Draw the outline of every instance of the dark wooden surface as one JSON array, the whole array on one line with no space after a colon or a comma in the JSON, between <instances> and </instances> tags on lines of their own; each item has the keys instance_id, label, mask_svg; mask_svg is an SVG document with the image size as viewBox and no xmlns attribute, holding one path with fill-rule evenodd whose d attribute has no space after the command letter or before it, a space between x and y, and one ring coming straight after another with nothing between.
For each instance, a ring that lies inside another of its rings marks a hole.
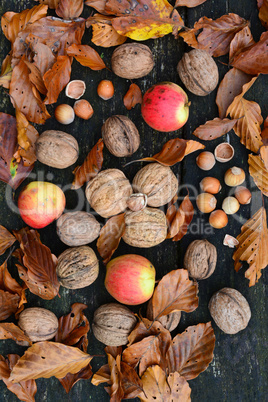
<instances>
[{"instance_id":1,"label":"dark wooden surface","mask_svg":"<svg viewBox=\"0 0 268 402\"><path fill-rule=\"evenodd\" d=\"M171 270L182 267L185 250L192 240L206 238L216 246L218 251L218 261L216 271L210 278L199 283L199 292L200 300L198 309L192 314L183 313L181 321L173 335L183 331L187 326L211 320L207 305L212 294L223 287L233 287L241 292L247 299L251 307L252 317L247 328L236 335L226 335L213 324L216 336L215 357L208 369L196 379L190 381L193 401L240 401L247 402L267 400L267 348L268 344L267 321L267 269L263 274L258 284L252 288L248 288L248 280L244 278L245 266L238 274L234 270L232 256L233 251L222 245L223 236L227 233L236 236L240 233L241 224L257 211L263 201L261 195L248 175L247 157L248 153L232 131L230 137L231 143L235 148L235 158L227 164L218 164L208 173L222 180L225 170L232 165L242 166L247 172L247 185L252 189L253 199L251 205L242 207L235 218L230 218L228 226L221 230L213 230L208 224L208 216L196 212L188 234L179 242L166 241L160 245L151 249L135 249L121 242L115 256L130 253L136 253L147 257L155 265L158 279ZM124 114L131 118L137 126L141 135L141 145L134 158L151 155L159 151L166 141L179 135L187 139L194 139L191 133L199 125L217 116L217 108L215 103L216 91L206 97L198 97L188 93L191 103L189 120L184 128L176 132L166 134L155 132L146 125L141 118L139 106L129 112L125 109L122 99L130 84L128 80L120 79L108 70L96 72L81 66L75 61L73 65L72 79L84 79L88 87L84 97L92 103L95 113L91 120L83 121L77 118L74 123L68 126L62 126L53 119L48 120L44 127L37 127L40 133L46 129L60 129L74 135L77 139L80 147L79 164L83 161L88 152L100 137L100 130L104 120L113 114ZM75 302L87 303L86 316L91 320L95 309L103 303L113 301L104 288L105 267L100 262L100 274L95 283L89 287L78 290L70 290L60 287L60 297L48 302L28 292L28 306L40 306L52 310L58 317L69 312L71 304ZM136 81L144 93L155 82L170 81L181 84L175 68L187 48L181 39L177 40L169 35L163 38L146 41L153 53L157 64L149 75ZM254 39L258 40L263 28L258 20L256 0L222 0L216 1L209 0L195 9L180 8L186 26L191 27L202 15L215 19L229 12L234 12L245 18L250 20ZM88 381L79 381L68 395L56 378L37 380L38 390L35 401L108 401L109 398L102 386L95 387ZM73 178L72 167L61 171L36 163L31 180L48 180L65 187L68 211L77 207L78 194L68 189ZM172 168L183 186L188 186L193 202L200 180L207 175L195 166L196 153ZM11 230L23 227L22 220L11 207L11 196L6 185L0 181L0 223ZM268 113L267 77L261 75L246 97L260 103L264 118ZM57 238L54 223L40 231L42 241L58 256L67 247ZM105 149L104 158L104 168L113 167L122 169L130 180L142 165L138 163L122 168L129 159L112 157ZM98 82L105 78L113 80L115 87L115 97L105 102L97 97L96 92ZM30 8L37 3L30 0L0 0L0 15L9 10L18 12L26 8ZM0 354L17 353L22 355L25 349L16 345L13 341L0 341ZM88 352L92 354L103 354L104 347L90 332ZM0 96L0 111L15 114L6 93L1 89ZM17 401L16 397L0 381L0 401ZM228 70L227 56L216 59L221 79ZM113 49L97 48L108 67ZM1 62L11 46L1 33ZM95 357L92 362L94 372L106 361L105 357ZM221 142L223 138L206 144L206 149L213 151L216 145ZM218 196L218 206L228 193L228 189L224 187ZM58 103L74 103L62 93ZM87 30L83 40L83 44L90 44L90 31ZM87 6L82 16L88 16L91 10ZM81 209L89 210L88 204L84 201ZM16 271L11 263L10 269L15 277ZM20 188L16 191L15 200L19 194ZM96 242L91 246L96 250ZM54 107L49 109L53 113Z\"/></svg>"}]
</instances>

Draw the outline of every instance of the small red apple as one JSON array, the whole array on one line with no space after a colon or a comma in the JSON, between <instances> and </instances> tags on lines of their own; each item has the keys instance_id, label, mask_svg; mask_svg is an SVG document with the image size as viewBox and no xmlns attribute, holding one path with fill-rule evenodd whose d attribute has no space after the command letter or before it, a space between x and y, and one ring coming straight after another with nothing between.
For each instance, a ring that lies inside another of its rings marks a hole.
<instances>
[{"instance_id":1,"label":"small red apple","mask_svg":"<svg viewBox=\"0 0 268 402\"><path fill-rule=\"evenodd\" d=\"M27 225L37 229L45 227L60 216L65 208L66 200L63 191L56 185L52 183L39 181L35 181L28 184L21 192L18 199L18 207L22 218Z\"/></svg>"},{"instance_id":2,"label":"small red apple","mask_svg":"<svg viewBox=\"0 0 268 402\"><path fill-rule=\"evenodd\" d=\"M169 132L177 130L183 126L188 119L189 113L189 104L187 95L181 87L174 83L170 82L164 82L162 83L156 84L149 89L147 91L144 95L141 107L141 112L144 119L147 124L154 129L163 132Z\"/></svg>"},{"instance_id":3,"label":"small red apple","mask_svg":"<svg viewBox=\"0 0 268 402\"><path fill-rule=\"evenodd\" d=\"M149 260L141 256L133 254L129 254L118 257L112 260L107 264L106 271L105 286L107 290L115 299L121 303L129 305L136 305L141 304L149 300L153 293L155 284L155 269Z\"/></svg>"}]
</instances>

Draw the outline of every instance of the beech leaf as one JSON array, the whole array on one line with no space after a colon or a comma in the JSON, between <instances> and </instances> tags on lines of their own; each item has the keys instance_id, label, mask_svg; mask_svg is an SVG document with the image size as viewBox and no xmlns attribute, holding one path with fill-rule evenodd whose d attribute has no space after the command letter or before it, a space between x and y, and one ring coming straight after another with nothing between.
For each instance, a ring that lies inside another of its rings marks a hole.
<instances>
[{"instance_id":1,"label":"beech leaf","mask_svg":"<svg viewBox=\"0 0 268 402\"><path fill-rule=\"evenodd\" d=\"M37 68L41 75L43 82L43 77L46 72L50 69L51 69L54 64L56 59L50 48L46 45L38 40L38 38L36 41L36 37L31 34L27 37L26 41L29 43L29 44L33 53L34 53L33 62L32 64L37 67ZM42 84L43 83L39 83L39 88ZM30 80L31 78L31 73L30 75ZM30 68L29 65L28 63L28 67ZM46 95L46 92L43 94Z\"/></svg>"},{"instance_id":2,"label":"beech leaf","mask_svg":"<svg viewBox=\"0 0 268 402\"><path fill-rule=\"evenodd\" d=\"M18 294L13 294L7 291L0 289L0 321L6 320L9 316L17 311L19 305L20 297Z\"/></svg>"},{"instance_id":3,"label":"beech leaf","mask_svg":"<svg viewBox=\"0 0 268 402\"><path fill-rule=\"evenodd\" d=\"M89 363L88 365L81 369L78 373L74 374L68 373L65 377L61 378L59 378L59 380L61 384L64 388L67 393L69 393L72 388L78 381L83 379L86 380L90 379L93 373L92 370L91 364Z\"/></svg>"},{"instance_id":4,"label":"beech leaf","mask_svg":"<svg viewBox=\"0 0 268 402\"><path fill-rule=\"evenodd\" d=\"M99 237L97 241L97 248L99 253L102 258L105 265L107 264L118 247L122 236L123 236L125 230L125 226L124 213L109 218L106 223L101 229Z\"/></svg>"},{"instance_id":5,"label":"beech leaf","mask_svg":"<svg viewBox=\"0 0 268 402\"><path fill-rule=\"evenodd\" d=\"M0 225L0 255L2 255L8 248L12 246L12 245L16 240L16 239L4 226Z\"/></svg>"},{"instance_id":6,"label":"beech leaf","mask_svg":"<svg viewBox=\"0 0 268 402\"><path fill-rule=\"evenodd\" d=\"M245 277L249 279L249 287L254 286L261 276L261 270L265 268L268 264L268 255L267 251L268 237L267 220L265 207L261 207L241 228L241 233L236 237L239 243L233 255L233 259L235 263L235 270L237 271L242 267L241 261L247 261L249 267L245 273Z\"/></svg>"},{"instance_id":7,"label":"beech leaf","mask_svg":"<svg viewBox=\"0 0 268 402\"><path fill-rule=\"evenodd\" d=\"M264 146L259 149L262 150L261 156L255 155L250 154L249 157L248 161L249 167L249 172L253 179L256 185L263 194L268 197L268 167L267 160L268 150L268 146Z\"/></svg>"},{"instance_id":8,"label":"beech leaf","mask_svg":"<svg viewBox=\"0 0 268 402\"><path fill-rule=\"evenodd\" d=\"M124 104L128 111L129 110L130 110L136 106L136 104L141 104L142 102L142 94L140 89L137 84L131 84L128 90L123 99Z\"/></svg>"},{"instance_id":9,"label":"beech leaf","mask_svg":"<svg viewBox=\"0 0 268 402\"><path fill-rule=\"evenodd\" d=\"M104 62L98 53L91 47L87 45L80 45L72 44L71 46L67 48L67 53L69 56L73 56L81 65L91 68L93 70L97 71L106 68L106 66Z\"/></svg>"},{"instance_id":10,"label":"beech leaf","mask_svg":"<svg viewBox=\"0 0 268 402\"><path fill-rule=\"evenodd\" d=\"M168 229L167 238L173 238L173 241L179 241L187 233L188 227L191 222L193 218L194 213L194 209L192 204L189 198L189 195L186 195L178 209L171 201L171 205L168 208L166 215L167 220L168 224Z\"/></svg>"},{"instance_id":11,"label":"beech leaf","mask_svg":"<svg viewBox=\"0 0 268 402\"><path fill-rule=\"evenodd\" d=\"M212 119L214 120L208 121L203 125L200 125L193 133L195 136L202 140L213 140L222 136L229 132L234 126L237 122L237 119L229 120L231 119L226 118L222 120L223 119L217 118Z\"/></svg>"},{"instance_id":12,"label":"beech leaf","mask_svg":"<svg viewBox=\"0 0 268 402\"><path fill-rule=\"evenodd\" d=\"M51 104L56 103L59 95L62 90L63 90L70 80L71 72L71 58L65 55L63 56L57 56L57 60L50 70L47 71L44 76L44 83L47 89L47 96L44 102L46 104Z\"/></svg>"},{"instance_id":13,"label":"beech leaf","mask_svg":"<svg viewBox=\"0 0 268 402\"><path fill-rule=\"evenodd\" d=\"M200 5L204 3L207 0L176 0L175 7L184 6L189 7L187 8L192 8Z\"/></svg>"},{"instance_id":14,"label":"beech leaf","mask_svg":"<svg viewBox=\"0 0 268 402\"><path fill-rule=\"evenodd\" d=\"M260 147L260 156L264 164L267 171L268 171L268 145L267 145Z\"/></svg>"},{"instance_id":15,"label":"beech leaf","mask_svg":"<svg viewBox=\"0 0 268 402\"><path fill-rule=\"evenodd\" d=\"M0 323L0 339L4 340L9 339L11 339L15 341L18 345L25 346L30 346L32 343L28 336L24 334L24 333L19 327L12 323Z\"/></svg>"},{"instance_id":16,"label":"beech leaf","mask_svg":"<svg viewBox=\"0 0 268 402\"><path fill-rule=\"evenodd\" d=\"M259 18L263 26L267 29L268 29L268 0L262 0L262 3L260 7L259 8Z\"/></svg>"},{"instance_id":17,"label":"beech leaf","mask_svg":"<svg viewBox=\"0 0 268 402\"><path fill-rule=\"evenodd\" d=\"M106 48L123 44L128 38L117 33L117 31L113 28L112 23L113 17L109 16L105 16L100 14L96 14L93 16L88 18L86 23L87 27L92 26L92 37L91 41L97 46L101 46Z\"/></svg>"},{"instance_id":18,"label":"beech leaf","mask_svg":"<svg viewBox=\"0 0 268 402\"><path fill-rule=\"evenodd\" d=\"M9 89L13 70L11 64L11 58L12 58L11 54L8 54L5 58L2 64L1 70L0 81L0 86L5 87L3 88Z\"/></svg>"},{"instance_id":19,"label":"beech leaf","mask_svg":"<svg viewBox=\"0 0 268 402\"><path fill-rule=\"evenodd\" d=\"M100 13L102 14L106 14L105 12L105 8L106 0L86 0L85 3L85 5L89 6L95 9Z\"/></svg>"},{"instance_id":20,"label":"beech leaf","mask_svg":"<svg viewBox=\"0 0 268 402\"><path fill-rule=\"evenodd\" d=\"M56 9L60 0L33 0L35 1L39 1L40 3L48 5L48 7L52 9Z\"/></svg>"},{"instance_id":21,"label":"beech leaf","mask_svg":"<svg viewBox=\"0 0 268 402\"><path fill-rule=\"evenodd\" d=\"M82 14L84 5L84 0L60 0L56 9L56 14L60 17L66 20L74 19L79 17Z\"/></svg>"},{"instance_id":22,"label":"beech leaf","mask_svg":"<svg viewBox=\"0 0 268 402\"><path fill-rule=\"evenodd\" d=\"M241 31L237 32L230 44L229 61L230 65L235 57L247 48L250 47L255 44L250 28L248 26L244 27Z\"/></svg>"},{"instance_id":23,"label":"beech leaf","mask_svg":"<svg viewBox=\"0 0 268 402\"><path fill-rule=\"evenodd\" d=\"M19 164L22 157L24 166L31 166L36 160L35 148L35 144L39 136L38 131L29 123L24 114L20 112L20 110L16 108L17 135L18 143L18 148L14 156Z\"/></svg>"}]
</instances>

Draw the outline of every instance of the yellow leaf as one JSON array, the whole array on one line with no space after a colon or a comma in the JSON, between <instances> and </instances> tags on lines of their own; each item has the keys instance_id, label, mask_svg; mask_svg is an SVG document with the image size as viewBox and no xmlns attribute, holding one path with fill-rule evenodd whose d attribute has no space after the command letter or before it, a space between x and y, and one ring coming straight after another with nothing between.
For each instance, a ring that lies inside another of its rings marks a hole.
<instances>
[{"instance_id":1,"label":"yellow leaf","mask_svg":"<svg viewBox=\"0 0 268 402\"><path fill-rule=\"evenodd\" d=\"M268 171L263 161L260 157L261 156L253 155L249 155L248 164L249 162L249 172L252 177L253 178L256 185L264 195L268 197ZM262 148L260 149L264 148L266 147L260 147Z\"/></svg>"}]
</instances>

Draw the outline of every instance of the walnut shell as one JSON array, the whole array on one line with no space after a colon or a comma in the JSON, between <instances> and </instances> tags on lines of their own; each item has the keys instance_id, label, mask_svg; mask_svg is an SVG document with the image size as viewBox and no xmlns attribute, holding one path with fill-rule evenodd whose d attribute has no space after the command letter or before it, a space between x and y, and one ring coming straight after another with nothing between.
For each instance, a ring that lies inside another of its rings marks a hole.
<instances>
[{"instance_id":1,"label":"walnut shell","mask_svg":"<svg viewBox=\"0 0 268 402\"><path fill-rule=\"evenodd\" d=\"M36 307L28 308L22 311L19 316L18 325L25 333L29 337L32 342L35 342L49 340L53 338L57 332L58 328L58 320L55 314L49 310L42 308Z\"/></svg>"},{"instance_id":2,"label":"walnut shell","mask_svg":"<svg viewBox=\"0 0 268 402\"><path fill-rule=\"evenodd\" d=\"M214 60L206 51L198 49L194 49L189 52L184 54L184 55L178 64L177 70L182 81L187 89L193 93L200 96L206 96L215 89L218 83L219 79L219 75L218 68Z\"/></svg>"},{"instance_id":3,"label":"walnut shell","mask_svg":"<svg viewBox=\"0 0 268 402\"><path fill-rule=\"evenodd\" d=\"M79 246L87 244L92 242L99 236L100 230L100 225L99 223L92 214L82 211L78 211L74 212L69 212L62 215L57 221L57 233L61 241L69 246Z\"/></svg>"},{"instance_id":4,"label":"walnut shell","mask_svg":"<svg viewBox=\"0 0 268 402\"><path fill-rule=\"evenodd\" d=\"M58 256L58 261L56 271L59 281L62 286L70 289L74 289L83 288L90 285L97 279L99 271L99 264L95 253L90 247L86 246L82 246L78 247L73 247L66 250Z\"/></svg>"},{"instance_id":5,"label":"walnut shell","mask_svg":"<svg viewBox=\"0 0 268 402\"><path fill-rule=\"evenodd\" d=\"M92 325L92 328L94 335L98 340L106 345L113 346L119 346L127 344L128 340L128 336L135 326L137 322L135 315L126 307L122 305L115 303L111 303L100 306L95 312Z\"/></svg>"},{"instance_id":6,"label":"walnut shell","mask_svg":"<svg viewBox=\"0 0 268 402\"><path fill-rule=\"evenodd\" d=\"M212 275L216 267L217 259L217 251L215 246L205 239L203 240L196 240L191 243L188 247L185 254L184 261L184 266L188 271L190 276L195 279L205 279Z\"/></svg>"},{"instance_id":7,"label":"walnut shell","mask_svg":"<svg viewBox=\"0 0 268 402\"><path fill-rule=\"evenodd\" d=\"M92 181L91 179L86 188L86 198L93 209L102 217L107 218L118 214L124 211L127 206L127 200L133 191L129 182L123 172L117 169L109 169L101 171Z\"/></svg>"},{"instance_id":8,"label":"walnut shell","mask_svg":"<svg viewBox=\"0 0 268 402\"><path fill-rule=\"evenodd\" d=\"M125 231L123 235L123 240L128 244L135 247L144 248L149 248L158 245L166 239L167 231L167 223L165 215L161 210L147 207L142 210L137 212L129 211L125 212Z\"/></svg>"},{"instance_id":9,"label":"walnut shell","mask_svg":"<svg viewBox=\"0 0 268 402\"><path fill-rule=\"evenodd\" d=\"M123 157L130 156L139 149L140 142L140 138L139 133L135 125L127 116L119 115L115 115L108 118L105 122L102 127L102 137L104 141L105 145L112 154L118 157Z\"/></svg>"},{"instance_id":10,"label":"walnut shell","mask_svg":"<svg viewBox=\"0 0 268 402\"><path fill-rule=\"evenodd\" d=\"M172 331L177 327L180 321L181 317L181 311L175 311L170 314L163 316L157 319L163 326L171 332ZM152 303L152 299L149 300L147 307L147 311L146 315L149 320L153 321L153 314Z\"/></svg>"},{"instance_id":11,"label":"walnut shell","mask_svg":"<svg viewBox=\"0 0 268 402\"><path fill-rule=\"evenodd\" d=\"M147 205L154 207L158 207L167 204L174 196L178 190L178 180L170 168L162 165L158 163L150 163L138 171L133 180L133 188L135 192L142 193L147 195Z\"/></svg>"},{"instance_id":12,"label":"walnut shell","mask_svg":"<svg viewBox=\"0 0 268 402\"><path fill-rule=\"evenodd\" d=\"M244 296L238 291L234 289L230 288L223 288L217 292L213 295L209 302L209 306L210 313L215 322L220 329L224 332L228 334L235 334L240 331L246 328L251 317L251 311L248 303Z\"/></svg>"},{"instance_id":13,"label":"walnut shell","mask_svg":"<svg viewBox=\"0 0 268 402\"><path fill-rule=\"evenodd\" d=\"M130 79L135 79L143 77L150 73L154 66L154 62L153 55L149 47L145 45L138 43L129 43L118 46L115 50L112 55L111 62L113 72L120 77Z\"/></svg>"},{"instance_id":14,"label":"walnut shell","mask_svg":"<svg viewBox=\"0 0 268 402\"><path fill-rule=\"evenodd\" d=\"M79 150L78 144L75 138L71 135L61 131L53 130L47 130L42 133L39 137L36 142L36 156L39 161L49 166L60 169L66 168L72 165L76 162L78 158Z\"/></svg>"}]
</instances>

